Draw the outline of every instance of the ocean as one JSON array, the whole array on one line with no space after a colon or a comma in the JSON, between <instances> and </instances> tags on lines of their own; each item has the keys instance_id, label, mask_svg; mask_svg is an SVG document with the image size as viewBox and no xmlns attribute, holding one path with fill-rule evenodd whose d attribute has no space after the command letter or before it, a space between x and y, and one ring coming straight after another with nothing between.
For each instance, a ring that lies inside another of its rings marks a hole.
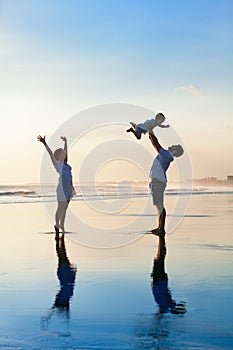
<instances>
[{"instance_id":1,"label":"ocean","mask_svg":"<svg viewBox=\"0 0 233 350\"><path fill-rule=\"evenodd\" d=\"M158 256L159 238L145 231L155 223L156 217L147 183L104 183L75 185L77 194L71 202L66 220L68 231L63 240L60 234L59 247L53 229L56 206L55 185L44 185L34 184L0 187L1 218L0 275L0 350L138 350L149 349L168 350L210 350L233 349L232 285L233 280L232 265L233 192L231 187L206 188L169 185L166 190L167 228L171 226L171 232L166 234L167 253L164 261L169 287L173 300L185 304L186 314L158 313L158 306L154 299L151 287L151 275L154 259ZM69 308L59 308L56 304L57 299L64 291L64 282L61 277L61 260L62 256L71 268L77 267L76 277L66 265L65 282ZM72 213L79 221L72 224Z\"/></svg>"},{"instance_id":2,"label":"ocean","mask_svg":"<svg viewBox=\"0 0 233 350\"><path fill-rule=\"evenodd\" d=\"M125 182L116 183L108 182L93 184L88 183L79 185L75 185L76 194L72 200L75 201L82 201L85 197L89 200L94 200L124 198L137 198L150 196L150 192L148 183L136 183L124 181ZM56 184L27 184L23 185L4 185L0 186L0 204L33 203L47 202L56 201ZM173 184L165 190L165 196L189 196L205 194L229 194L233 193L233 187L191 187L190 184L178 186Z\"/></svg>"}]
</instances>

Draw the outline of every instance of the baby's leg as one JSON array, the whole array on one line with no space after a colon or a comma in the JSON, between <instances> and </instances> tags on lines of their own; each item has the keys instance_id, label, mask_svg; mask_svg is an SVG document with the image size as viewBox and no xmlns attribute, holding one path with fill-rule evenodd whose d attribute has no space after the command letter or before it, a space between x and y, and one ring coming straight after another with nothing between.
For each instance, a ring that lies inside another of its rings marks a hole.
<instances>
[{"instance_id":1,"label":"baby's leg","mask_svg":"<svg viewBox=\"0 0 233 350\"><path fill-rule=\"evenodd\" d=\"M136 128L136 124L134 122L130 122L130 123L133 127L135 129Z\"/></svg>"},{"instance_id":2,"label":"baby's leg","mask_svg":"<svg viewBox=\"0 0 233 350\"><path fill-rule=\"evenodd\" d=\"M129 129L127 129L126 132L132 132L135 136L137 139L141 139L141 133L138 133L134 130L136 129L131 128Z\"/></svg>"}]
</instances>

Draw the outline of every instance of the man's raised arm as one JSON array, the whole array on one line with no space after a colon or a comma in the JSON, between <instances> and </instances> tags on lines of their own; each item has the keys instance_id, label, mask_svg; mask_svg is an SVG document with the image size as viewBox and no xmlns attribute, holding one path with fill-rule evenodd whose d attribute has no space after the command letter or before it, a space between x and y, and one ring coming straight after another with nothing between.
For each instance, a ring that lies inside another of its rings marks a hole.
<instances>
[{"instance_id":1,"label":"man's raised arm","mask_svg":"<svg viewBox=\"0 0 233 350\"><path fill-rule=\"evenodd\" d=\"M150 139L152 144L157 151L158 152L159 152L162 146L160 144L156 136L154 135L153 130L148 130L149 136Z\"/></svg>"}]
</instances>

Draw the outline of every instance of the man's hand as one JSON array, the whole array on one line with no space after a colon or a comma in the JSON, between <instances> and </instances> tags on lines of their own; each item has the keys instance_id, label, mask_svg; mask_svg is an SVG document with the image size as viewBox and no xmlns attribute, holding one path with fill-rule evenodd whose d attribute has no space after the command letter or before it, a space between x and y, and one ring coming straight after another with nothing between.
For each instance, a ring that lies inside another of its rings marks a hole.
<instances>
[{"instance_id":1,"label":"man's hand","mask_svg":"<svg viewBox=\"0 0 233 350\"><path fill-rule=\"evenodd\" d=\"M155 134L153 132L153 128L150 124L147 129L147 130L149 134Z\"/></svg>"},{"instance_id":2,"label":"man's hand","mask_svg":"<svg viewBox=\"0 0 233 350\"><path fill-rule=\"evenodd\" d=\"M67 142L67 138L64 136L65 137L61 136L62 141Z\"/></svg>"}]
</instances>

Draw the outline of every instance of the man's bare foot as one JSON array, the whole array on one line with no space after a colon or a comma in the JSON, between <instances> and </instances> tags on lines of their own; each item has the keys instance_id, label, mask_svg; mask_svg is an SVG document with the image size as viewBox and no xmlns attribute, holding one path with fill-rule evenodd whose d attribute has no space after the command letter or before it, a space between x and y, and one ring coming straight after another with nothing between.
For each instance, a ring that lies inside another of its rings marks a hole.
<instances>
[{"instance_id":1,"label":"man's bare foot","mask_svg":"<svg viewBox=\"0 0 233 350\"><path fill-rule=\"evenodd\" d=\"M157 229L153 229L152 228L151 233L158 236L164 236L166 232L165 231L164 229L156 228Z\"/></svg>"}]
</instances>

